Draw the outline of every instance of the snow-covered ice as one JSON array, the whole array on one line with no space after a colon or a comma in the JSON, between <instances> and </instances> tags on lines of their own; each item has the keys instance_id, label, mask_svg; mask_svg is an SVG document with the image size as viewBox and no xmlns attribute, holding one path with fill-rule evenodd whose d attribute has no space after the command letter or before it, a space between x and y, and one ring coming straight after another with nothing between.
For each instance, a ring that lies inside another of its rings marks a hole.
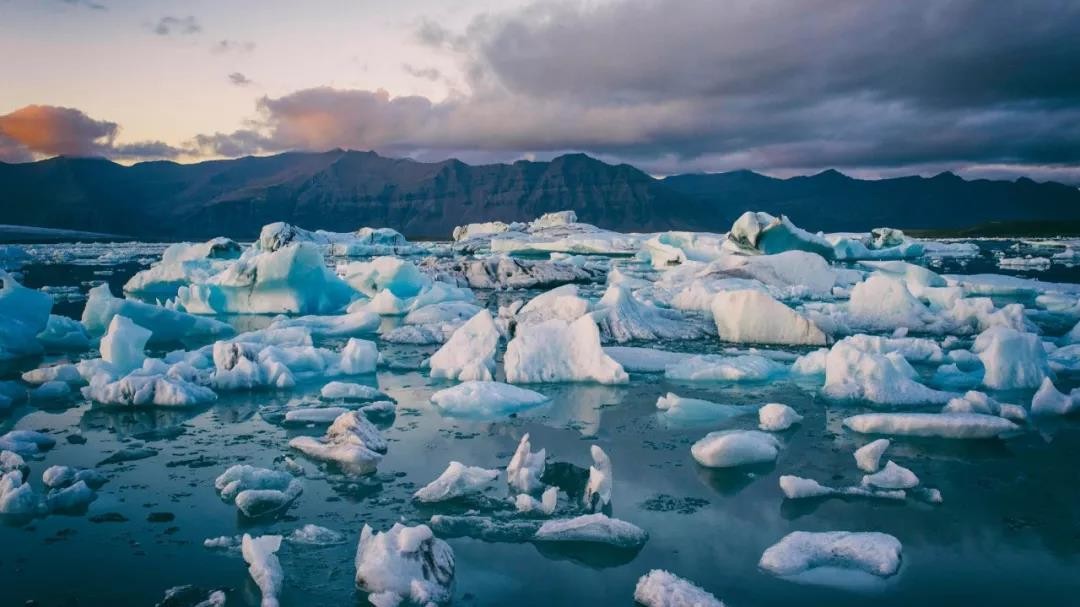
<instances>
[{"instance_id":1,"label":"snow-covered ice","mask_svg":"<svg viewBox=\"0 0 1080 607\"><path fill-rule=\"evenodd\" d=\"M431 401L443 412L451 416L481 418L490 418L508 415L546 403L551 400L541 393L521 387L495 381L465 381L464 383L438 391L431 396Z\"/></svg>"},{"instance_id":2,"label":"snow-covered ice","mask_svg":"<svg viewBox=\"0 0 1080 607\"><path fill-rule=\"evenodd\" d=\"M815 324L787 306L775 300L767 294L754 290L719 292L710 304L720 340L738 343L780 344L787 345L826 345L827 337Z\"/></svg>"},{"instance_id":3,"label":"snow-covered ice","mask_svg":"<svg viewBox=\"0 0 1080 607\"><path fill-rule=\"evenodd\" d=\"M255 537L245 533L242 540L241 549L244 560L249 565L248 570L251 577L261 593L261 607L278 607L279 603L278 599L284 580L284 573L276 553L280 547L283 536L277 535L266 535Z\"/></svg>"},{"instance_id":4,"label":"snow-covered ice","mask_svg":"<svg viewBox=\"0 0 1080 607\"><path fill-rule=\"evenodd\" d=\"M362 528L355 558L355 585L371 595L372 603L379 606L396 604L406 599L420 605L448 603L451 599L455 570L454 552L448 544L434 535L427 525L419 525L411 527L396 523L387 531L377 532L367 525Z\"/></svg>"},{"instance_id":5,"label":"snow-covered ice","mask_svg":"<svg viewBox=\"0 0 1080 607\"><path fill-rule=\"evenodd\" d=\"M892 576L899 570L902 551L901 543L893 536L877 532L809 532L797 531L787 535L776 544L765 550L759 562L760 567L771 574L803 583L830 585L843 585L858 581L858 574L880 577Z\"/></svg>"},{"instance_id":6,"label":"snow-covered ice","mask_svg":"<svg viewBox=\"0 0 1080 607\"><path fill-rule=\"evenodd\" d=\"M544 522L533 537L534 541L543 542L575 542L598 543L626 549L636 549L645 544L648 539L648 533L634 524L599 513L594 513L567 519L555 519Z\"/></svg>"},{"instance_id":7,"label":"snow-covered ice","mask_svg":"<svg viewBox=\"0 0 1080 607\"><path fill-rule=\"evenodd\" d=\"M660 569L653 569L639 579L636 585L634 593L634 601L646 607L724 607L724 603L714 596L693 583Z\"/></svg>"},{"instance_id":8,"label":"snow-covered ice","mask_svg":"<svg viewBox=\"0 0 1080 607\"><path fill-rule=\"evenodd\" d=\"M790 407L786 405L778 403L769 403L764 405L758 410L759 422L759 428L765 431L778 432L786 430L793 425L802 421L803 417Z\"/></svg>"},{"instance_id":9,"label":"snow-covered ice","mask_svg":"<svg viewBox=\"0 0 1080 607\"><path fill-rule=\"evenodd\" d=\"M505 373L508 383L537 383L582 381L609 384L627 383L630 379L622 367L604 352L600 344L599 331L592 318L584 316L568 324L564 320L554 319L536 324L518 328L518 333L508 344L504 358Z\"/></svg>"},{"instance_id":10,"label":"snow-covered ice","mask_svg":"<svg viewBox=\"0 0 1080 607\"><path fill-rule=\"evenodd\" d=\"M451 461L445 471L437 478L425 486L416 491L413 496L417 501L430 503L445 501L481 494L494 487L501 471L494 469L486 469L476 466L468 466L456 461Z\"/></svg>"},{"instance_id":11,"label":"snow-covered ice","mask_svg":"<svg viewBox=\"0 0 1080 607\"><path fill-rule=\"evenodd\" d=\"M991 415L967 413L871 413L852 416L844 419L843 425L857 432L867 434L884 434L900 436L932 437L958 439L983 439L994 438L1018 431L1019 427L1014 423L1001 417Z\"/></svg>"},{"instance_id":12,"label":"snow-covered ice","mask_svg":"<svg viewBox=\"0 0 1080 607\"><path fill-rule=\"evenodd\" d=\"M775 461L781 446L775 436L764 432L749 430L731 430L725 431L711 432L691 446L691 453L695 460L703 466L713 468L726 468Z\"/></svg>"}]
</instances>

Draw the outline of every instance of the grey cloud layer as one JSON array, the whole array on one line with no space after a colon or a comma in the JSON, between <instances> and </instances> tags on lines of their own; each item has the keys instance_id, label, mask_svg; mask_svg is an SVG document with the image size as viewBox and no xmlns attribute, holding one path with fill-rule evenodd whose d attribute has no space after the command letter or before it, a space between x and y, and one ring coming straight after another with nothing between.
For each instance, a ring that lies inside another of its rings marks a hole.
<instances>
[{"instance_id":1,"label":"grey cloud layer","mask_svg":"<svg viewBox=\"0 0 1080 607\"><path fill-rule=\"evenodd\" d=\"M997 2L916 0L896 3L837 0L774 1L630 0L587 7L567 4L536 6L512 13L478 18L463 32L451 32L427 21L416 32L419 42L455 55L464 67L472 91L437 103L421 97L392 97L383 92L319 88L259 101L260 127L201 138L208 152L354 147L393 151L458 150L513 153L577 149L636 162L657 171L692 169L812 169L825 166L894 168L906 166L1013 165L1068 170L1080 162L1080 3L1063 1Z\"/></svg>"}]
</instances>

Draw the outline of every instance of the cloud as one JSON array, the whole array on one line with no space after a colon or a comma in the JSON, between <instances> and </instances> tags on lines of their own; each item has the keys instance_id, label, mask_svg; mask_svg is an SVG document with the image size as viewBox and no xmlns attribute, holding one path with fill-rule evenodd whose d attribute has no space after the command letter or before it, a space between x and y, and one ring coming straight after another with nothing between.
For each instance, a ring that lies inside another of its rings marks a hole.
<instances>
[{"instance_id":1,"label":"cloud","mask_svg":"<svg viewBox=\"0 0 1080 607\"><path fill-rule=\"evenodd\" d=\"M120 130L119 125L114 122L93 119L78 109L43 105L29 105L5 115L0 115L0 162L24 162L38 158L62 155L71 156L101 156L126 159L147 158L172 158L186 152L158 141L153 141L119 144L115 142Z\"/></svg>"},{"instance_id":2,"label":"cloud","mask_svg":"<svg viewBox=\"0 0 1080 607\"><path fill-rule=\"evenodd\" d=\"M249 85L254 82L242 73L238 72L232 72L227 77L230 83L237 86L245 86Z\"/></svg>"},{"instance_id":3,"label":"cloud","mask_svg":"<svg viewBox=\"0 0 1080 607\"><path fill-rule=\"evenodd\" d=\"M1038 169L1039 174L1071 175L1080 164L1080 30L1080 4L1064 0L1004 4L991 11L979 0L884 2L808 0L795 4L779 0L618 0L613 2L540 4L474 19L462 32L452 31L426 19L416 25L416 40L458 61L470 90L439 100L413 96L395 97L384 91L315 88L258 101L255 125L235 133L211 135L213 148L265 152L288 149L365 148L414 155L466 151L510 158L576 149L637 164L654 173L749 168L779 172L810 172L833 166L882 173L932 167L993 167L998 174Z\"/></svg>"},{"instance_id":4,"label":"cloud","mask_svg":"<svg viewBox=\"0 0 1080 607\"><path fill-rule=\"evenodd\" d=\"M153 32L158 35L164 36L177 35L189 35L198 33L203 29L194 16L181 17L165 16L160 19L152 28Z\"/></svg>"},{"instance_id":5,"label":"cloud","mask_svg":"<svg viewBox=\"0 0 1080 607\"><path fill-rule=\"evenodd\" d=\"M255 48L255 43L250 41L242 41L223 39L214 44L211 48L211 52L215 54L236 53L251 53Z\"/></svg>"}]
</instances>

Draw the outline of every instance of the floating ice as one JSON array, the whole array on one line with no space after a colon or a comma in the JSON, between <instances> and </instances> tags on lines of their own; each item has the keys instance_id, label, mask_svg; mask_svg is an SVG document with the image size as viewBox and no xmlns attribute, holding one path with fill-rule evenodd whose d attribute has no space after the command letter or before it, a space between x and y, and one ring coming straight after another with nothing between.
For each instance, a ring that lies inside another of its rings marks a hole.
<instances>
[{"instance_id":1,"label":"floating ice","mask_svg":"<svg viewBox=\"0 0 1080 607\"><path fill-rule=\"evenodd\" d=\"M508 383L533 383L575 381L589 381L606 384L627 383L629 378L621 366L605 354L600 344L598 328L591 317L582 317L569 324L556 319L525 327L519 327L517 335L509 342L504 358L505 372Z\"/></svg>"},{"instance_id":2,"label":"floating ice","mask_svg":"<svg viewBox=\"0 0 1080 607\"><path fill-rule=\"evenodd\" d=\"M574 321L588 313L592 308L590 302L578 295L578 287L573 284L567 284L548 291L535 297L521 307L515 315L515 319L519 325L531 325L554 319L558 319L568 323Z\"/></svg>"},{"instance_id":3,"label":"floating ice","mask_svg":"<svg viewBox=\"0 0 1080 607\"><path fill-rule=\"evenodd\" d=\"M494 359L499 341L500 334L490 313L486 309L480 311L467 322L454 332L451 338L429 359L430 373L433 378L444 378L462 381L476 380L481 381L489 381L494 378L495 364Z\"/></svg>"},{"instance_id":4,"label":"floating ice","mask_svg":"<svg viewBox=\"0 0 1080 607\"><path fill-rule=\"evenodd\" d=\"M532 452L528 432L521 439L517 448L506 469L507 481L511 488L522 493L533 493L544 486L540 479L545 469L546 452L543 448L537 452Z\"/></svg>"},{"instance_id":5,"label":"floating ice","mask_svg":"<svg viewBox=\"0 0 1080 607\"><path fill-rule=\"evenodd\" d=\"M821 298L830 296L834 287L841 280L838 271L830 266L821 255L802 251L787 251L782 253L758 256L724 255L709 264L697 274L697 280L716 284L725 278L733 286L739 280L766 286L771 291L789 296ZM740 290L736 287L721 290Z\"/></svg>"},{"instance_id":6,"label":"floating ice","mask_svg":"<svg viewBox=\"0 0 1080 607\"><path fill-rule=\"evenodd\" d=\"M583 498L584 505L587 511L592 512L600 511L610 505L613 480L611 460L598 445L592 445L590 451L593 462L589 469L589 474Z\"/></svg>"},{"instance_id":7,"label":"floating ice","mask_svg":"<svg viewBox=\"0 0 1080 607\"><path fill-rule=\"evenodd\" d=\"M525 513L529 513L538 512L548 516L554 513L557 507L559 489L553 486L544 490L540 500L538 500L531 495L524 493L517 495L515 499L515 506L518 512Z\"/></svg>"},{"instance_id":8,"label":"floating ice","mask_svg":"<svg viewBox=\"0 0 1080 607\"><path fill-rule=\"evenodd\" d=\"M253 537L245 533L242 538L241 549L244 560L249 566L248 571L262 595L261 607L279 607L278 599L284 579L284 573L278 558L275 553L279 550L282 539L281 535L268 535Z\"/></svg>"},{"instance_id":9,"label":"floating ice","mask_svg":"<svg viewBox=\"0 0 1080 607\"><path fill-rule=\"evenodd\" d=\"M244 515L251 517L259 517L286 509L303 491L303 484L287 472L256 467L248 465L234 465L215 479L215 488L223 500L233 502Z\"/></svg>"},{"instance_id":10,"label":"floating ice","mask_svg":"<svg viewBox=\"0 0 1080 607\"><path fill-rule=\"evenodd\" d=\"M537 392L505 383L489 381L467 381L456 386L438 391L432 395L431 400L441 411L451 416L464 417L489 418L508 415L546 403L549 398Z\"/></svg>"},{"instance_id":11,"label":"floating ice","mask_svg":"<svg viewBox=\"0 0 1080 607\"><path fill-rule=\"evenodd\" d=\"M376 532L367 524L362 529L355 557L356 576L355 580L357 587L371 594L369 600L376 605L395 605L406 598L417 604L437 604L448 603L452 597L455 563L453 551L447 543L435 537L427 525L410 527L397 523L388 531Z\"/></svg>"},{"instance_id":12,"label":"floating ice","mask_svg":"<svg viewBox=\"0 0 1080 607\"><path fill-rule=\"evenodd\" d=\"M379 315L364 309L342 315L320 316L313 315L294 318L281 317L276 319L269 325L269 329L303 328L307 330L314 336L327 338L332 337L348 337L371 334L376 332L380 325L381 319Z\"/></svg>"},{"instance_id":13,"label":"floating ice","mask_svg":"<svg viewBox=\"0 0 1080 607\"><path fill-rule=\"evenodd\" d=\"M729 231L728 242L749 251L766 254L774 254L792 250L800 250L816 253L825 257L833 257L833 246L821 236L812 234L794 225L787 217L782 215L778 218L763 212L748 212L742 214L735 222Z\"/></svg>"},{"instance_id":14,"label":"floating ice","mask_svg":"<svg viewBox=\"0 0 1080 607\"><path fill-rule=\"evenodd\" d=\"M219 237L203 243L175 243L166 248L162 254L162 259L150 267L135 274L123 287L123 292L147 298L173 298L180 287L204 278L224 269L228 262L239 257L242 252L241 246L228 238Z\"/></svg>"},{"instance_id":15,"label":"floating ice","mask_svg":"<svg viewBox=\"0 0 1080 607\"><path fill-rule=\"evenodd\" d=\"M36 336L46 329L54 299L48 294L24 287L9 274L0 269L0 360L36 355L41 353L42 347Z\"/></svg>"},{"instance_id":16,"label":"floating ice","mask_svg":"<svg viewBox=\"0 0 1080 607\"><path fill-rule=\"evenodd\" d=\"M790 407L786 405L777 403L769 403L764 405L758 410L759 422L759 429L766 431L777 432L786 430L794 424L801 422L803 417L796 412Z\"/></svg>"},{"instance_id":17,"label":"floating ice","mask_svg":"<svg viewBox=\"0 0 1080 607\"><path fill-rule=\"evenodd\" d=\"M748 430L732 430L726 431L711 432L691 446L691 454L700 465L712 468L726 468L775 461L780 448L780 442L772 435L764 432Z\"/></svg>"},{"instance_id":18,"label":"floating ice","mask_svg":"<svg viewBox=\"0 0 1080 607\"><path fill-rule=\"evenodd\" d=\"M1004 327L992 327L978 335L972 348L982 362L985 369L983 383L986 387L999 390L1014 389L1035 388L1039 386L1049 370L1046 353L1038 336Z\"/></svg>"},{"instance_id":19,"label":"floating ice","mask_svg":"<svg viewBox=\"0 0 1080 607\"><path fill-rule=\"evenodd\" d=\"M656 405L665 421L677 424L692 424L706 422L714 422L751 413L753 409L749 407L717 403L701 399L685 398L670 392L658 398Z\"/></svg>"},{"instance_id":20,"label":"floating ice","mask_svg":"<svg viewBox=\"0 0 1080 607\"><path fill-rule=\"evenodd\" d=\"M322 439L305 436L296 437L289 442L289 446L302 452L310 458L338 463L351 472L358 474L366 474L374 472L387 449L386 442L372 423L360 412L350 412L342 413L331 425Z\"/></svg>"},{"instance_id":21,"label":"floating ice","mask_svg":"<svg viewBox=\"0 0 1080 607\"><path fill-rule=\"evenodd\" d=\"M880 404L911 404L944 403L951 397L950 393L934 390L914 380L917 374L898 351L880 354L868 350L864 342L851 338L846 338L833 345L826 358L826 378L823 393L830 398L843 400L852 399L861 399Z\"/></svg>"},{"instance_id":22,"label":"floating ice","mask_svg":"<svg viewBox=\"0 0 1080 607\"><path fill-rule=\"evenodd\" d=\"M431 267L437 272L441 279L479 289L539 289L550 288L569 283L591 282L603 277L603 270L589 266L582 266L555 260L534 260L518 259L507 256L497 255L479 259L469 260L457 258L432 260L424 267Z\"/></svg>"},{"instance_id":23,"label":"floating ice","mask_svg":"<svg viewBox=\"0 0 1080 607\"><path fill-rule=\"evenodd\" d=\"M639 579L635 587L634 598L636 602L646 607L724 607L724 603L711 594L694 584L663 570L653 569Z\"/></svg>"},{"instance_id":24,"label":"floating ice","mask_svg":"<svg viewBox=\"0 0 1080 607\"><path fill-rule=\"evenodd\" d=\"M369 296L374 296L383 291L387 291L398 298L404 299L415 296L425 287L431 285L431 279L425 275L411 262L396 257L384 256L365 262L353 262L338 268L346 282L358 291Z\"/></svg>"},{"instance_id":25,"label":"floating ice","mask_svg":"<svg viewBox=\"0 0 1080 607\"><path fill-rule=\"evenodd\" d=\"M856 450L854 456L857 467L861 470L868 473L878 472L880 459L891 443L889 439L882 438L873 441Z\"/></svg>"},{"instance_id":26,"label":"floating ice","mask_svg":"<svg viewBox=\"0 0 1080 607\"><path fill-rule=\"evenodd\" d=\"M537 530L532 540L540 542L568 542L599 543L625 549L634 549L642 547L648 539L648 534L639 527L628 522L609 517L601 513L594 513L567 519L559 519L547 521Z\"/></svg>"},{"instance_id":27,"label":"floating ice","mask_svg":"<svg viewBox=\"0 0 1080 607\"><path fill-rule=\"evenodd\" d=\"M784 366L762 356L756 355L722 356L714 355L696 355L668 365L665 370L665 375L668 379L690 381L741 381L750 382L767 380L783 372Z\"/></svg>"},{"instance_id":28,"label":"floating ice","mask_svg":"<svg viewBox=\"0 0 1080 607\"><path fill-rule=\"evenodd\" d=\"M1069 415L1080 410L1080 402L1073 394L1067 395L1058 391L1050 378L1046 377L1033 397L1031 403L1031 414L1036 415Z\"/></svg>"},{"instance_id":29,"label":"floating ice","mask_svg":"<svg viewBox=\"0 0 1080 607\"><path fill-rule=\"evenodd\" d=\"M421 502L431 503L446 501L480 494L493 487L500 474L498 470L490 470L474 466L468 466L456 461L451 461L448 467L438 478L415 492L413 498Z\"/></svg>"},{"instance_id":30,"label":"floating ice","mask_svg":"<svg viewBox=\"0 0 1080 607\"><path fill-rule=\"evenodd\" d=\"M679 352L673 352L641 347L611 346L603 348L604 352L631 373L663 373L668 366L681 362L693 357L695 355Z\"/></svg>"},{"instance_id":31,"label":"floating ice","mask_svg":"<svg viewBox=\"0 0 1080 607\"><path fill-rule=\"evenodd\" d=\"M677 311L659 308L645 304L636 299L627 288L617 285L610 285L592 315L597 324L602 336L608 340L620 343L631 341L651 341L661 339L695 339L705 336L704 328L691 322Z\"/></svg>"},{"instance_id":32,"label":"floating ice","mask_svg":"<svg viewBox=\"0 0 1080 607\"><path fill-rule=\"evenodd\" d=\"M40 432L29 430L12 430L0 436L0 450L10 451L22 455L34 455L42 451L50 450L57 442L51 437Z\"/></svg>"},{"instance_id":33,"label":"floating ice","mask_svg":"<svg viewBox=\"0 0 1080 607\"><path fill-rule=\"evenodd\" d=\"M831 585L854 581L859 577L851 575L860 573L878 577L889 577L899 570L902 548L900 542L891 535L875 532L805 532L797 531L786 536L765 551L758 564L761 568L775 575L806 583Z\"/></svg>"},{"instance_id":34,"label":"floating ice","mask_svg":"<svg viewBox=\"0 0 1080 607\"><path fill-rule=\"evenodd\" d=\"M109 363L119 372L127 372L140 367L145 359L144 348L151 335L150 331L138 325L128 318L120 315L114 315L108 326L108 332L102 337L100 347L102 359Z\"/></svg>"},{"instance_id":35,"label":"floating ice","mask_svg":"<svg viewBox=\"0 0 1080 607\"><path fill-rule=\"evenodd\" d=\"M825 334L813 323L790 308L761 292L752 289L718 293L713 300L711 308L720 339L728 342L797 345L825 345L827 339Z\"/></svg>"},{"instance_id":36,"label":"floating ice","mask_svg":"<svg viewBox=\"0 0 1080 607\"><path fill-rule=\"evenodd\" d=\"M22 470L13 470L0 475L0 514L19 515L28 515L40 513L44 507L41 497L34 491L28 483L24 482Z\"/></svg>"},{"instance_id":37,"label":"floating ice","mask_svg":"<svg viewBox=\"0 0 1080 607\"><path fill-rule=\"evenodd\" d=\"M344 543L346 540L344 534L325 527L312 524L305 524L305 525L293 531L286 539L290 542L296 544L312 546L325 546Z\"/></svg>"},{"instance_id":38,"label":"floating ice","mask_svg":"<svg viewBox=\"0 0 1080 607\"><path fill-rule=\"evenodd\" d=\"M101 284L91 289L88 294L88 299L82 315L82 322L88 331L94 334L100 334L110 328L115 317L120 316L125 317L149 331L150 336L149 341L156 343L164 343L175 342L187 339L218 338L232 335L234 331L232 327L224 322L134 300L117 298L112 295L107 284Z\"/></svg>"},{"instance_id":39,"label":"floating ice","mask_svg":"<svg viewBox=\"0 0 1080 607\"><path fill-rule=\"evenodd\" d=\"M998 437L1020 430L1016 424L1006 419L990 415L966 413L872 413L852 416L844 419L843 425L854 431L865 434L888 434L892 435L962 439L985 439Z\"/></svg>"},{"instance_id":40,"label":"floating ice","mask_svg":"<svg viewBox=\"0 0 1080 607\"><path fill-rule=\"evenodd\" d=\"M320 391L320 398L327 400L372 401L386 399L387 395L377 388L366 385L347 382L335 381L331 381L322 387Z\"/></svg>"},{"instance_id":41,"label":"floating ice","mask_svg":"<svg viewBox=\"0 0 1080 607\"><path fill-rule=\"evenodd\" d=\"M874 330L891 330L898 327L918 328L923 326L929 319L930 310L911 294L904 282L883 274L873 274L865 281L855 285L851 292L849 306L852 322L860 328Z\"/></svg>"},{"instance_id":42,"label":"floating ice","mask_svg":"<svg viewBox=\"0 0 1080 607\"><path fill-rule=\"evenodd\" d=\"M331 423L342 414L350 410L343 407L296 407L285 412L284 421L287 424L307 424L312 423L327 424Z\"/></svg>"},{"instance_id":43,"label":"floating ice","mask_svg":"<svg viewBox=\"0 0 1080 607\"><path fill-rule=\"evenodd\" d=\"M37 336L38 342L49 352L61 351L81 352L90 349L90 340L84 325L79 321L63 316L50 314L45 328Z\"/></svg>"},{"instance_id":44,"label":"floating ice","mask_svg":"<svg viewBox=\"0 0 1080 607\"><path fill-rule=\"evenodd\" d=\"M861 483L865 486L869 486L887 490L902 490L914 488L919 484L919 480L917 476L908 469L898 465L890 460L886 464L881 470L875 473L864 476Z\"/></svg>"}]
</instances>

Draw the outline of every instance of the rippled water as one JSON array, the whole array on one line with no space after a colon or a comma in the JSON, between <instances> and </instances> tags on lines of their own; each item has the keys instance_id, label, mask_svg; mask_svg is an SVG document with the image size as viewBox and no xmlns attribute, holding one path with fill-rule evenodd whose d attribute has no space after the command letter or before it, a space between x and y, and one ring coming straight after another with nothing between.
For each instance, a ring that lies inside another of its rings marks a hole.
<instances>
[{"instance_id":1,"label":"rippled water","mask_svg":"<svg viewBox=\"0 0 1080 607\"><path fill-rule=\"evenodd\" d=\"M665 568L693 581L733 606L805 605L1071 605L1080 595L1080 423L1058 422L1007 441L896 440L889 454L944 494L943 505L856 500L785 502L776 481L781 474L796 474L838 486L859 482L851 452L869 440L841 429L841 418L867 408L829 403L815 395L815 386L786 382L762 385L682 384L651 375L634 375L629 386L545 385L537 388L554 400L549 404L498 422L445 418L427 401L432 392L448 385L418 372L384 370L366 379L398 401L397 416L383 432L391 446L376 475L358 480L336 474L304 480L304 492L285 515L271 521L248 522L214 493L213 478L235 462L269 467L287 451L287 439L301 433L321 436L322 428L286 429L270 421L277 406L318 393L321 383L305 384L290 392L223 393L212 407L180 410L107 408L76 401L56 410L23 405L0 417L0 434L12 428L41 430L57 436L58 446L31 464L33 479L51 464L92 467L122 448L145 446L157 453L139 460L98 466L110 479L84 515L57 515L0 525L0 605L153 605L170 586L185 584L229 588L229 605L257 605L259 596L238 553L203 548L204 538L241 533L286 533L309 522L346 533L347 543L325 548L285 544L279 554L286 576L282 605L366 604L365 595L353 588L353 558L358 532L365 522L380 530L396 521L423 522L438 510L412 503L411 493L440 474L450 459L488 468L503 468L524 432L553 460L588 466L590 444L600 444L614 462L613 515L647 529L651 538L638 553L491 543L462 538L449 539L457 558L455 605L631 605L635 580L651 568ZM756 567L763 550L793 530L883 531L902 540L902 571L879 587L858 591L796 584L769 576ZM779 435L784 446L775 465L724 471L701 468L691 459L688 447L708 430L755 427L754 415L700 427L668 428L656 417L656 398L667 392L732 404L787 403L806 417L802 424ZM146 245L144 255L124 256L115 264L33 262L21 270L27 287L66 286L107 279L116 293L127 277L161 251ZM414 363L436 349L379 344L386 359ZM936 271L998 271L990 257ZM1040 278L1080 283L1076 268L1055 266ZM77 316L83 304L76 299L57 304L56 312ZM710 350L715 343L677 344L683 349ZM1064 391L1080 385L1075 378L1063 378L1057 385ZM266 319L232 319L248 328ZM990 251L1013 243L983 244Z\"/></svg>"}]
</instances>

